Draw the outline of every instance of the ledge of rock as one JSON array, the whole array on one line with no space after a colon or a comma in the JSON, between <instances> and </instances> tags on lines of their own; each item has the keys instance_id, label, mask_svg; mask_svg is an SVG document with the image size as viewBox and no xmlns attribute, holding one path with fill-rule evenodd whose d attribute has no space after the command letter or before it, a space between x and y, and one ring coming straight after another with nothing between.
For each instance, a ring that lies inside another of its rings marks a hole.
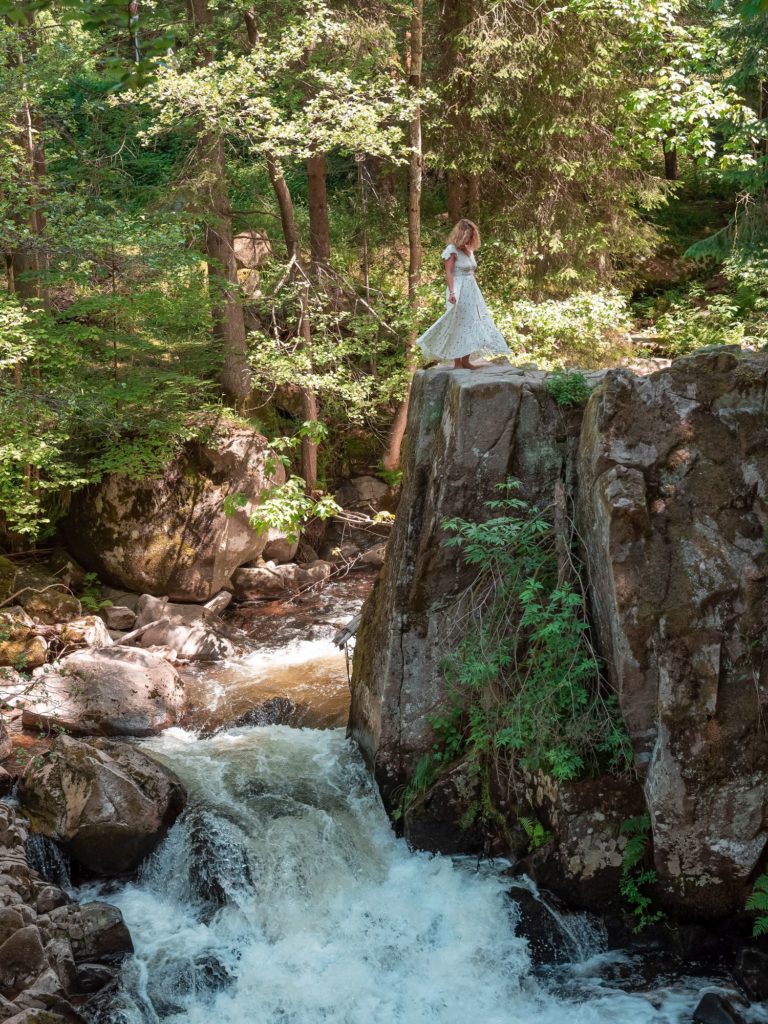
<instances>
[{"instance_id":1,"label":"ledge of rock","mask_svg":"<svg viewBox=\"0 0 768 1024\"><path fill-rule=\"evenodd\" d=\"M23 712L23 724L29 726L58 726L74 733L114 736L148 736L176 723L184 702L184 686L176 670L158 654L138 649L114 645L106 648L77 651L63 659L56 670L38 675Z\"/></svg>"},{"instance_id":2,"label":"ledge of rock","mask_svg":"<svg viewBox=\"0 0 768 1024\"><path fill-rule=\"evenodd\" d=\"M700 351L644 378L622 369L605 373L584 409L560 408L546 389L546 374L492 366L478 371L422 370L414 378L405 448L403 492L384 567L363 612L354 665L350 725L389 805L434 741L429 721L448 701L441 660L455 644L454 599L474 576L455 548L445 548L442 522L450 516L479 521L488 515L483 505L508 475L519 479L523 498L544 509L552 506L561 487L576 516L598 644L635 752L637 780L617 789L594 780L580 789L539 785L527 796L542 821L552 823L555 839L539 857L542 881L565 896L578 891L581 904L600 906L619 872L623 839L615 837L620 816L649 809L660 900L678 913L718 918L741 908L755 872L766 869L768 834L768 736L762 724L768 711L768 660L765 656L765 624L768 618L768 353L750 353L731 347Z\"/></svg>"},{"instance_id":3,"label":"ledge of rock","mask_svg":"<svg viewBox=\"0 0 768 1024\"><path fill-rule=\"evenodd\" d=\"M133 952L130 934L119 909L103 902L76 904L60 889L41 878L29 865L26 854L27 824L10 805L0 803L0 981L0 1019L28 1024L56 1024L60 1021L81 1023L84 1019L73 1004L81 1007L90 994L113 982L117 976L121 960Z\"/></svg>"},{"instance_id":4,"label":"ledge of rock","mask_svg":"<svg viewBox=\"0 0 768 1024\"><path fill-rule=\"evenodd\" d=\"M135 869L160 841L184 807L187 795L175 774L132 745L106 740L76 740L67 736L59 736L42 762L31 761L22 777L19 788L20 803L34 830L60 843L68 854L89 871L102 876L116 875Z\"/></svg>"},{"instance_id":5,"label":"ledge of rock","mask_svg":"<svg viewBox=\"0 0 768 1024\"><path fill-rule=\"evenodd\" d=\"M229 426L208 443L190 443L160 477L138 481L119 474L108 475L98 484L77 492L62 527L70 550L81 563L110 585L136 592L168 596L175 601L205 601L229 584L232 574L239 566L260 556L267 539L252 529L247 519L257 506L263 489L284 481L284 470L279 464L270 476L266 469L270 454L265 437L249 429ZM224 515L224 499L237 493L245 494L246 504L230 516Z\"/></svg>"}]
</instances>

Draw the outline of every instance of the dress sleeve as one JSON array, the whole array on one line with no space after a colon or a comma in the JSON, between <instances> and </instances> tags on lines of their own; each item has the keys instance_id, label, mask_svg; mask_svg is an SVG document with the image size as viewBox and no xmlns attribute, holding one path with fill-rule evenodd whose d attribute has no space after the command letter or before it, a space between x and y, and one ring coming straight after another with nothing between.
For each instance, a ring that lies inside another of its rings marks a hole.
<instances>
[{"instance_id":1,"label":"dress sleeve","mask_svg":"<svg viewBox=\"0 0 768 1024\"><path fill-rule=\"evenodd\" d=\"M453 255L457 253L457 249L455 245L449 244L444 250L441 255L441 259L444 261L449 259Z\"/></svg>"}]
</instances>

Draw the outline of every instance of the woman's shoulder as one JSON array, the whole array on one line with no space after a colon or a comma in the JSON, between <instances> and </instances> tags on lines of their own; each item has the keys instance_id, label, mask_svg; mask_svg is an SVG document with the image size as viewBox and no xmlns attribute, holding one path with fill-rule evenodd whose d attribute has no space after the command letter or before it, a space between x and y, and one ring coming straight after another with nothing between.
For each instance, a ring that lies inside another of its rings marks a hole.
<instances>
[{"instance_id":1,"label":"woman's shoulder","mask_svg":"<svg viewBox=\"0 0 768 1024\"><path fill-rule=\"evenodd\" d=\"M441 257L442 260L447 260L453 255L458 255L459 251L455 245L451 243L449 243L442 252Z\"/></svg>"}]
</instances>

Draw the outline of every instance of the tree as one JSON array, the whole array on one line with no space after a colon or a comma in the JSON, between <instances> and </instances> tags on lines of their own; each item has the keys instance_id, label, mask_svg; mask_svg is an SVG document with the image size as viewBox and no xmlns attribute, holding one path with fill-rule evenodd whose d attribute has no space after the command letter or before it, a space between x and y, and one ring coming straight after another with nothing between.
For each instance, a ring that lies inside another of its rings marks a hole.
<instances>
[{"instance_id":1,"label":"tree","mask_svg":"<svg viewBox=\"0 0 768 1024\"><path fill-rule=\"evenodd\" d=\"M201 169L200 180L201 192L206 210L205 241L208 258L208 270L213 296L214 332L221 342L223 363L219 379L224 392L235 404L244 401L250 393L251 386L247 355L246 332L235 259L224 140L222 130L215 127L205 127L200 131L197 155ZM189 0L190 19L201 40L201 55L204 62L211 63L214 59L207 33L213 25L213 16L207 0Z\"/></svg>"},{"instance_id":2,"label":"tree","mask_svg":"<svg viewBox=\"0 0 768 1024\"><path fill-rule=\"evenodd\" d=\"M410 145L408 187L408 246L409 254L408 277L408 300L413 319L407 341L407 360L410 374L415 371L416 365L414 348L417 335L415 327L419 304L419 289L421 281L422 252L421 247L421 205L423 170L422 122L420 94L422 81L423 42L423 0L414 0L409 32L407 61L408 83L413 105L410 123ZM398 406L389 436L383 463L385 470L392 472L399 468L402 443L406 428L409 401L407 393Z\"/></svg>"}]
</instances>

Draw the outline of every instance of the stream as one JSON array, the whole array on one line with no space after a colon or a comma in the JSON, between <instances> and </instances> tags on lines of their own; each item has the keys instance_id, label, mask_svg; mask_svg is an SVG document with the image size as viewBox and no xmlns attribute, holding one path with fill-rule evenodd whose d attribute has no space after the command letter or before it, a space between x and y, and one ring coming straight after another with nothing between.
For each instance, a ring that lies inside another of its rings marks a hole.
<instances>
[{"instance_id":1,"label":"stream","mask_svg":"<svg viewBox=\"0 0 768 1024\"><path fill-rule=\"evenodd\" d=\"M189 676L194 708L186 724L140 744L178 774L190 792L188 808L134 881L81 887L78 898L103 898L120 907L133 935L137 955L124 966L121 988L93 1024L397 1024L560 1024L566 1014L570 1024L688 1023L702 991L727 989L724 979L692 977L668 964L656 965L651 976L642 957L605 949L600 926L581 915L567 920L563 933L571 961L555 967L533 969L525 939L516 936L517 910L505 864L413 853L394 833L357 749L344 735L348 688L345 657L329 643L335 627L355 614L369 583L351 580L333 586L306 606L238 611L254 648L238 661ZM752 1007L750 1021L768 1021L768 1014ZM287 712L291 726L271 721Z\"/></svg>"}]
</instances>

